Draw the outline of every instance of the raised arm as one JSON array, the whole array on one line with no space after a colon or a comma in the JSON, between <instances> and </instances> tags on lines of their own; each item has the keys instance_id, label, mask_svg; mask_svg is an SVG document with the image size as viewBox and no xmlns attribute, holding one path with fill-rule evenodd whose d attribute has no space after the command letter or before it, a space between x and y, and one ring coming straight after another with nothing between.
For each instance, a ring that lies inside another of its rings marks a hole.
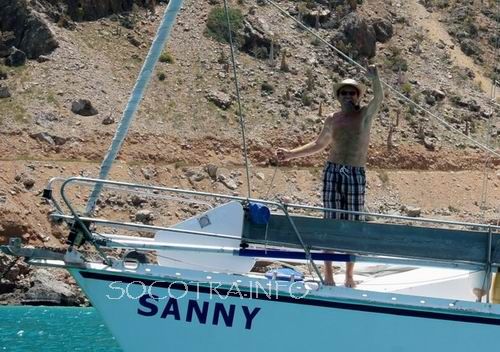
<instances>
[{"instance_id":1,"label":"raised arm","mask_svg":"<svg viewBox=\"0 0 500 352\"><path fill-rule=\"evenodd\" d=\"M383 87L379 77L378 68L374 65L369 65L367 72L367 77L372 81L372 85L373 93L374 97L367 106L366 109L365 116L366 122L371 122L372 118L376 114L382 103L384 96Z\"/></svg>"},{"instance_id":2,"label":"raised arm","mask_svg":"<svg viewBox=\"0 0 500 352\"><path fill-rule=\"evenodd\" d=\"M333 116L326 117L326 119L322 130L315 141L309 143L303 146L290 150L278 148L276 153L278 160L282 161L286 161L292 159L312 155L319 152L325 148L331 143L332 133L333 120Z\"/></svg>"}]
</instances>

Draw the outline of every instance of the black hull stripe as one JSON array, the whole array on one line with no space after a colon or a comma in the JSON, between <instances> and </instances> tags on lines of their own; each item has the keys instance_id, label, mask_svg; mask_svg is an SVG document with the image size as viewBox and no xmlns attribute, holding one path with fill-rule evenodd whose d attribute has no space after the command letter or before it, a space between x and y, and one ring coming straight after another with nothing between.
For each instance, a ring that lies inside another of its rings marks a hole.
<instances>
[{"instance_id":1,"label":"black hull stripe","mask_svg":"<svg viewBox=\"0 0 500 352\"><path fill-rule=\"evenodd\" d=\"M384 314L450 321L500 326L500 318L484 317L468 315L463 315L445 312L436 312L416 310L395 307L381 306L376 306L363 304L339 302L327 301L318 299L304 298L297 299L289 296L277 296L274 294L269 297L263 293L239 291L221 288L211 288L206 286L185 284L179 283L183 280L175 281L157 281L144 278L141 277L137 278L119 275L105 274L93 272L81 271L79 273L85 278L106 281L119 281L123 283L141 282L146 286L154 285L154 287L175 289L210 294L210 293L237 297L239 298L241 293L245 298L268 301L275 301L295 304L338 309Z\"/></svg>"}]
</instances>

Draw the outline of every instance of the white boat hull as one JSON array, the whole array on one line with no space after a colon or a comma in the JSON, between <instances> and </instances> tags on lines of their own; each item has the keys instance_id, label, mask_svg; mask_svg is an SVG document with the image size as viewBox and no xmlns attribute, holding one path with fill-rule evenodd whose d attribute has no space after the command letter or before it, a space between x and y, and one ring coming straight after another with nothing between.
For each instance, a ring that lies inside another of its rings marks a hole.
<instances>
[{"instance_id":1,"label":"white boat hull","mask_svg":"<svg viewBox=\"0 0 500 352\"><path fill-rule=\"evenodd\" d=\"M379 293L340 288L326 288L316 291L305 291L302 283L271 282L237 275L211 274L200 272L177 273L166 267L161 275L155 276L145 273L109 269L95 270L69 269L96 308L124 351L174 351L180 349L184 351L253 351L263 348L268 351L300 351L326 348L335 351L346 349L353 351L448 351L497 350L500 330L500 310L498 306L479 303L450 301L384 293ZM271 294L257 288L267 287L266 282L279 290ZM198 281L192 278L198 274ZM149 294L159 296L153 299Z\"/></svg>"}]
</instances>

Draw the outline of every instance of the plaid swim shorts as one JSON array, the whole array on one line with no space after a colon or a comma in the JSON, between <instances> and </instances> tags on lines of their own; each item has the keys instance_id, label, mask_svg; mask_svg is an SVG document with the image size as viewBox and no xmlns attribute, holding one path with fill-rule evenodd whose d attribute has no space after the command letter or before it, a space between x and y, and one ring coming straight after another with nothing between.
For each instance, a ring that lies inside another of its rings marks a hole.
<instances>
[{"instance_id":1,"label":"plaid swim shorts","mask_svg":"<svg viewBox=\"0 0 500 352\"><path fill-rule=\"evenodd\" d=\"M353 211L364 211L365 191L366 182L365 167L356 167L336 164L328 161L325 166L324 170L323 185L323 202L325 208ZM361 215L336 213L329 211L325 211L324 218L355 220L363 220Z\"/></svg>"}]
</instances>

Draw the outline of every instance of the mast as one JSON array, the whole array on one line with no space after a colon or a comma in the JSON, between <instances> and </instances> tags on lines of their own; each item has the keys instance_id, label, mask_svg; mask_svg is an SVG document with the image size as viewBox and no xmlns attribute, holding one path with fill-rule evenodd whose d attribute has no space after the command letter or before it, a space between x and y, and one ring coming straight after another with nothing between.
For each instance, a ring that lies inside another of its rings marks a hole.
<instances>
[{"instance_id":1,"label":"mast","mask_svg":"<svg viewBox=\"0 0 500 352\"><path fill-rule=\"evenodd\" d=\"M183 0L170 0L166 8L161 22L144 63L142 67L119 123L111 144L100 168L99 179L107 179L112 165L127 135L129 127L134 119L136 112L151 78L152 74L160 56L166 44L177 15L182 5ZM96 183L89 198L86 208L86 215L91 214L95 207L96 202L103 187L101 183Z\"/></svg>"}]
</instances>

